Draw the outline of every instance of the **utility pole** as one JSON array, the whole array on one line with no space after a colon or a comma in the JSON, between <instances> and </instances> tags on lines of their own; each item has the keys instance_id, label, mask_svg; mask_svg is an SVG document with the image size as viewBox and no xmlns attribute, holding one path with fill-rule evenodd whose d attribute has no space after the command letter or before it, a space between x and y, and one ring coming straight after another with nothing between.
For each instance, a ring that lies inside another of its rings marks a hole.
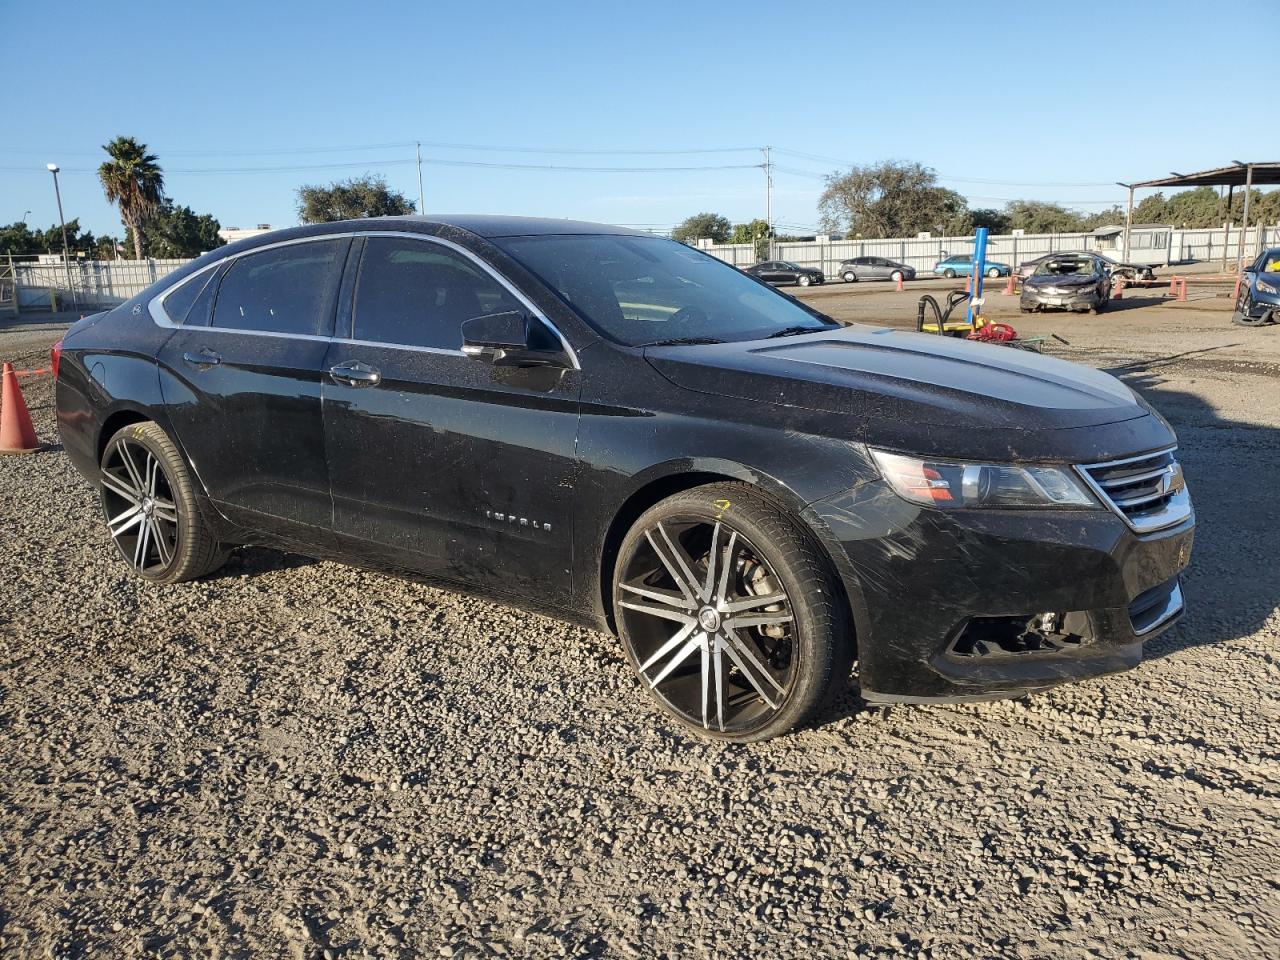
<instances>
[{"instance_id":1,"label":"utility pole","mask_svg":"<svg viewBox=\"0 0 1280 960\"><path fill-rule=\"evenodd\" d=\"M1134 187L1130 185L1118 182L1117 185L1124 187L1128 190L1128 201L1124 231L1123 236L1123 253L1121 258L1123 262L1128 262L1130 257L1130 240L1133 210Z\"/></svg>"},{"instance_id":2,"label":"utility pole","mask_svg":"<svg viewBox=\"0 0 1280 960\"><path fill-rule=\"evenodd\" d=\"M419 213L425 216L425 210L422 169L421 145L419 141L416 145L416 154L419 192Z\"/></svg>"},{"instance_id":3,"label":"utility pole","mask_svg":"<svg viewBox=\"0 0 1280 960\"><path fill-rule=\"evenodd\" d=\"M767 146L762 149L764 157L764 168L766 183L766 219L768 243L768 259L772 260L774 256L774 232L772 226L772 180L771 147Z\"/></svg>"},{"instance_id":4,"label":"utility pole","mask_svg":"<svg viewBox=\"0 0 1280 960\"><path fill-rule=\"evenodd\" d=\"M1245 257L1245 246L1248 236L1250 205L1250 198L1252 190L1252 177L1253 173L1252 164L1240 164L1239 160L1234 162L1238 165L1242 165L1246 167L1245 192L1242 219L1242 228L1238 242L1237 265L1237 275L1242 271ZM1250 245L1250 253L1252 253L1252 245Z\"/></svg>"},{"instance_id":5,"label":"utility pole","mask_svg":"<svg viewBox=\"0 0 1280 960\"><path fill-rule=\"evenodd\" d=\"M50 162L47 166L53 177L61 227L64 255L64 264L68 285L68 290L71 296L74 309L78 309L78 302L70 269L69 248L64 215L60 197L60 190L58 181L59 165Z\"/></svg>"}]
</instances>

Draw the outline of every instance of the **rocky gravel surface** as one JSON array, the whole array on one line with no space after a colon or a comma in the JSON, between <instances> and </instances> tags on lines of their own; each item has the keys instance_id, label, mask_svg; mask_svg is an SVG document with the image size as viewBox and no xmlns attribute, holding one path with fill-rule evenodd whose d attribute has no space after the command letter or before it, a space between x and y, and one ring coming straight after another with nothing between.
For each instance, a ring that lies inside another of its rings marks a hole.
<instances>
[{"instance_id":1,"label":"rocky gravel surface","mask_svg":"<svg viewBox=\"0 0 1280 960\"><path fill-rule=\"evenodd\" d=\"M1273 474L1280 461L1280 330L1232 330L1221 310L1153 305L1108 318L1035 320L1070 337L1060 354L1120 372L1163 409L1177 428L1201 523L1186 586L1191 611L1136 671L1011 702L945 707L870 707L850 692L820 725L750 748L704 743L673 728L646 702L613 639L508 608L329 563L246 547L215 577L164 589L134 581L114 555L89 488L57 450L0 463L0 956L413 957L1272 957L1280 955L1280 516ZM0 358L40 366L56 327L0 327ZM39 434L56 440L49 380L23 381ZM914 317L914 297L882 312Z\"/></svg>"}]
</instances>

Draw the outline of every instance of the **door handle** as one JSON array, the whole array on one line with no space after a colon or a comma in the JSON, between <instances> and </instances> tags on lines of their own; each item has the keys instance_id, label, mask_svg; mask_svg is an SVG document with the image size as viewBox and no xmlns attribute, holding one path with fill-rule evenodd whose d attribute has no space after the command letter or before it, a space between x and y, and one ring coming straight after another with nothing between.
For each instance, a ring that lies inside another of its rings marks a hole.
<instances>
[{"instance_id":1,"label":"door handle","mask_svg":"<svg viewBox=\"0 0 1280 960\"><path fill-rule=\"evenodd\" d=\"M219 364L222 358L217 354L210 350L206 349L192 352L184 352L183 356L183 360L189 364L203 368Z\"/></svg>"},{"instance_id":2,"label":"door handle","mask_svg":"<svg viewBox=\"0 0 1280 960\"><path fill-rule=\"evenodd\" d=\"M335 382L354 387L366 387L375 386L380 383L381 377L380 371L373 367L357 361L351 361L331 367L329 371L330 376Z\"/></svg>"}]
</instances>

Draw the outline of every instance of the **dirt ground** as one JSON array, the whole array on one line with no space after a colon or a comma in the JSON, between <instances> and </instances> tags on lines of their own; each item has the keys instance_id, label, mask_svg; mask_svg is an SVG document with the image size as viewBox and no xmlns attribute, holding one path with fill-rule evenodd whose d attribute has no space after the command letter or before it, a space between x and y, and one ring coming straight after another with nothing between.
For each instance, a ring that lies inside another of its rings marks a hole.
<instances>
[{"instance_id":1,"label":"dirt ground","mask_svg":"<svg viewBox=\"0 0 1280 960\"><path fill-rule=\"evenodd\" d=\"M1276 562L1280 514L1272 473L1280 463L1280 330L1230 327L1225 299L1166 304L1161 291L1130 291L1104 316L1017 316L1015 298L990 295L988 312L1031 336L1061 335L1049 352L1114 372L1145 393L1175 424L1200 523L1186 586L1190 612L1134 672L1013 701L969 706L871 708L850 692L818 726L746 749L703 742L677 731L645 700L613 639L503 607L333 564L246 547L214 578L161 589L132 580L112 552L92 492L58 451L0 461L0 797L0 954L9 956L468 957L1274 957L1280 954L1280 566ZM911 325L919 292L949 285L927 280L896 294L888 284L829 285L801 295L839 318ZM38 367L60 326L0 324L0 358ZM57 440L48 378L23 381L40 436Z\"/></svg>"}]
</instances>

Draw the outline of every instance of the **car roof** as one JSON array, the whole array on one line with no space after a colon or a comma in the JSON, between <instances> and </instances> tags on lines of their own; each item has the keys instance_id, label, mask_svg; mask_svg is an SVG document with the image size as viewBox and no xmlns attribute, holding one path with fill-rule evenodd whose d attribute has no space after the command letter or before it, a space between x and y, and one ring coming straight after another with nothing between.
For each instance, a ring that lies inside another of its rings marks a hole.
<instances>
[{"instance_id":1,"label":"car roof","mask_svg":"<svg viewBox=\"0 0 1280 960\"><path fill-rule=\"evenodd\" d=\"M485 239L522 236L553 235L616 235L648 237L652 234L611 225L562 219L489 215L410 215L404 216L372 217L305 225L266 232L210 251L216 258L283 241L339 233L381 231L385 230L415 232L446 237L462 233Z\"/></svg>"}]
</instances>

